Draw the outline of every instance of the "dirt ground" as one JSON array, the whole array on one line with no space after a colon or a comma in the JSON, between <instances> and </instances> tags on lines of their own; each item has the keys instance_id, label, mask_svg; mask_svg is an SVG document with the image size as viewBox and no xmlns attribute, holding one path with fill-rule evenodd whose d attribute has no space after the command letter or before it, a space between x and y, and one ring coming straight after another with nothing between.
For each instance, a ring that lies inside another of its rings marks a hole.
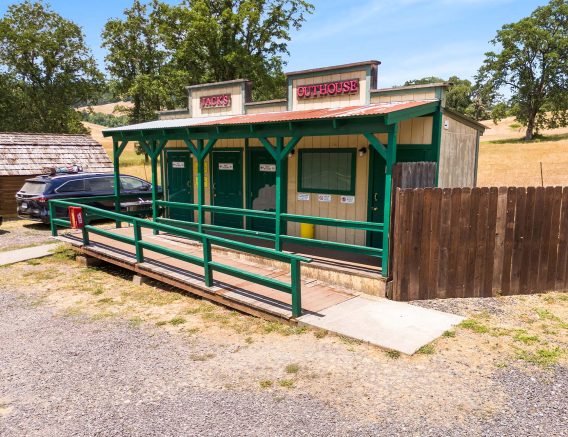
<instances>
[{"instance_id":1,"label":"dirt ground","mask_svg":"<svg viewBox=\"0 0 568 437\"><path fill-rule=\"evenodd\" d=\"M12 250L55 242L51 238L50 226L32 221L15 219L13 220L5 220L2 226L0 226L0 251Z\"/></svg>"},{"instance_id":2,"label":"dirt ground","mask_svg":"<svg viewBox=\"0 0 568 437\"><path fill-rule=\"evenodd\" d=\"M63 329L76 342L76 336L85 336L85 343L96 347L101 330L120 339L121 350L109 349L109 360L120 364L104 373L119 379L108 383L124 384L123 390L131 390L126 372L122 377L120 368L157 366L150 362L144 364L146 343L138 345L141 349L131 350L130 338L159 339L159 344L168 350L183 351L177 371L191 375L191 384L199 393L212 391L235 400L242 408L253 408L246 417L259 419L253 414L254 408L247 404L258 398L275 409L301 405L298 423L310 423L306 435L566 435L568 401L565 395L568 370L568 293L496 298L424 301L415 304L461 314L469 319L456 329L409 357L322 332L252 318L154 283L134 286L128 272L108 266L93 269L81 267L73 259L73 251L61 247L55 256L0 269L0 296L20 302L13 314L6 310L0 317L14 332L7 331L3 338L9 347L0 350L0 361L20 367L18 351L23 347L34 363L36 359L24 345L27 337L45 336L47 345L56 340L46 340ZM10 385L0 381L0 435L16 435L2 432L2 420L7 421L4 430L27 429L32 424L25 413L40 407ZM52 332L38 322L38 327L21 322L22 316L14 316L22 310L26 315L23 321L37 317L49 319ZM41 378L57 378L56 375L42 375L34 386L36 402L47 396ZM59 407L54 416L74 417L77 408L71 402ZM316 420L330 413L337 421L331 429ZM150 427L133 435L166 435L164 430ZM96 405L102 401L104 393L94 392L88 403ZM183 402L169 399L175 410L184 410ZM277 435L298 435L302 429L293 428ZM87 360L80 365L87 367L95 365L80 354L74 359ZM52 348L45 352L48 358L63 353ZM168 378L159 365L155 370L160 377ZM266 417L258 429L268 432ZM266 435L264 432L243 432L241 435ZM59 435L66 435L68 428L62 425ZM156 394L157 401L172 394Z\"/></svg>"}]
</instances>

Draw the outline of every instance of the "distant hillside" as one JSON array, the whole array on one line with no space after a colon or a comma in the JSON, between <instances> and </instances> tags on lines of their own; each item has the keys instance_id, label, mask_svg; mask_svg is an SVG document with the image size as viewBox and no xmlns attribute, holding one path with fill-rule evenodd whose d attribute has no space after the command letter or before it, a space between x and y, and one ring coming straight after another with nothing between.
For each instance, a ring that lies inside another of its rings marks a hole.
<instances>
[{"instance_id":1,"label":"distant hillside","mask_svg":"<svg viewBox=\"0 0 568 437\"><path fill-rule=\"evenodd\" d=\"M77 109L80 111L88 111L91 107L94 112L117 115L124 115L120 113L115 113L116 106L121 106L129 108L133 107L133 104L130 102L117 102L115 103L111 103L100 105L93 106L89 107L82 107Z\"/></svg>"},{"instance_id":2,"label":"distant hillside","mask_svg":"<svg viewBox=\"0 0 568 437\"><path fill-rule=\"evenodd\" d=\"M526 128L515 122L514 117L509 117L500 121L496 126L492 120L487 120L480 122L489 128L485 132L481 139L482 142L495 141L509 139L516 139L523 138L525 134ZM568 134L568 128L561 128L557 129L553 129L540 132L543 134L548 135L559 135Z\"/></svg>"}]
</instances>

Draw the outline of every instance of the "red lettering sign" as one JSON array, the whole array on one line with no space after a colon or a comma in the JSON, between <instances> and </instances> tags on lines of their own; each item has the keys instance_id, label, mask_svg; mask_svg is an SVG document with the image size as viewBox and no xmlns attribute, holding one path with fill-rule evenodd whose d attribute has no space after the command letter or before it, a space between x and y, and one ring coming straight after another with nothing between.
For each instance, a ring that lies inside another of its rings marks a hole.
<instances>
[{"instance_id":1,"label":"red lettering sign","mask_svg":"<svg viewBox=\"0 0 568 437\"><path fill-rule=\"evenodd\" d=\"M314 85L307 85L297 86L296 94L298 99L317 98L328 96L348 95L359 93L359 79L351 79L349 80L336 81Z\"/></svg>"},{"instance_id":2,"label":"red lettering sign","mask_svg":"<svg viewBox=\"0 0 568 437\"><path fill-rule=\"evenodd\" d=\"M203 109L214 108L227 107L231 106L231 94L223 94L221 95L209 96L205 96L200 98L200 108Z\"/></svg>"}]
</instances>

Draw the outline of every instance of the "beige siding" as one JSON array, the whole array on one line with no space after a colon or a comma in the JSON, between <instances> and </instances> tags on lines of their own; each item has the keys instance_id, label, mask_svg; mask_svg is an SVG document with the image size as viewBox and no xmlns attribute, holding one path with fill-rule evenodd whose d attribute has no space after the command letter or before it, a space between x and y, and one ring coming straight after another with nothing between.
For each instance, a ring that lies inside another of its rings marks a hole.
<instances>
[{"instance_id":1,"label":"beige siding","mask_svg":"<svg viewBox=\"0 0 568 437\"><path fill-rule=\"evenodd\" d=\"M478 132L476 130L445 114L443 118L442 139L440 152L439 175L439 186L444 188L455 187L473 187L475 184L475 176L476 148ZM447 122L448 129L445 128Z\"/></svg>"},{"instance_id":2,"label":"beige siding","mask_svg":"<svg viewBox=\"0 0 568 437\"><path fill-rule=\"evenodd\" d=\"M202 117L228 115L238 115L243 114L244 97L241 84L223 87L215 87L192 90L190 95L191 109L192 117ZM224 94L231 94L231 106L224 108L218 108L200 109L200 97L221 95Z\"/></svg>"},{"instance_id":3,"label":"beige siding","mask_svg":"<svg viewBox=\"0 0 568 437\"><path fill-rule=\"evenodd\" d=\"M326 108L333 108L357 105L363 105L367 103L366 97L367 95L367 78L365 70L352 72L317 76L306 78L294 79L292 83L292 110L304 110ZM318 84L336 81L349 80L352 79L359 79L359 93L351 95L326 97L311 99L302 99L298 100L296 93L298 86Z\"/></svg>"},{"instance_id":4,"label":"beige siding","mask_svg":"<svg viewBox=\"0 0 568 437\"><path fill-rule=\"evenodd\" d=\"M432 100L436 100L436 95L434 90L429 91L411 90L401 90L400 93L393 94L391 93L387 94L375 93L371 94L371 103L375 104L382 103L407 102L409 101Z\"/></svg>"},{"instance_id":5,"label":"beige siding","mask_svg":"<svg viewBox=\"0 0 568 437\"><path fill-rule=\"evenodd\" d=\"M277 112L283 112L287 110L287 103L276 103L278 104L264 105L250 105L245 107L246 113L247 114L272 113Z\"/></svg>"}]
</instances>

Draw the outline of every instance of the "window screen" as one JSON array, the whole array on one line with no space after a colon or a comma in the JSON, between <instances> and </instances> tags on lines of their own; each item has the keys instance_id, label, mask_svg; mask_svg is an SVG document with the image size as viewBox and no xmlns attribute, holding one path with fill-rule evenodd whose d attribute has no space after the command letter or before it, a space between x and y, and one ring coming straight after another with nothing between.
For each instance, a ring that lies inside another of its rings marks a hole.
<instances>
[{"instance_id":1,"label":"window screen","mask_svg":"<svg viewBox=\"0 0 568 437\"><path fill-rule=\"evenodd\" d=\"M355 191L355 169L356 149L301 149L299 152L298 191L331 194L342 194L353 195Z\"/></svg>"}]
</instances>

